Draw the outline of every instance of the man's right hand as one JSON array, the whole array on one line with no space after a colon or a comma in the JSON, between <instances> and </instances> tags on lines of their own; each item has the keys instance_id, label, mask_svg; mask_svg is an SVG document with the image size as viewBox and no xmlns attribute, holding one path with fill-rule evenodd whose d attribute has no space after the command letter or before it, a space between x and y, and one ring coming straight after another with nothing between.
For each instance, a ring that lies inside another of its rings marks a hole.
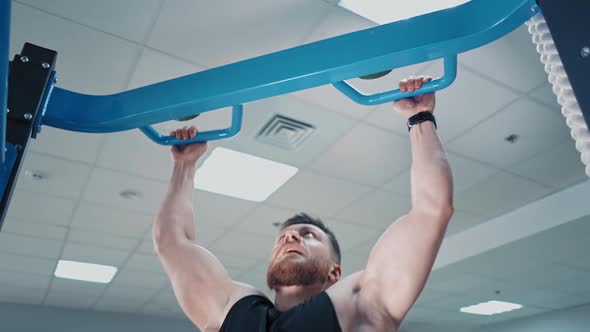
<instances>
[{"instance_id":1,"label":"man's right hand","mask_svg":"<svg viewBox=\"0 0 590 332\"><path fill-rule=\"evenodd\" d=\"M194 143L183 145L176 145L172 147L171 152L172 158L174 162L191 163L196 163L201 156L206 152L207 148L207 142L201 143ZM171 132L169 136L175 136L179 140L187 140L194 137L198 134L198 130L193 126L189 127L184 127Z\"/></svg>"}]
</instances>

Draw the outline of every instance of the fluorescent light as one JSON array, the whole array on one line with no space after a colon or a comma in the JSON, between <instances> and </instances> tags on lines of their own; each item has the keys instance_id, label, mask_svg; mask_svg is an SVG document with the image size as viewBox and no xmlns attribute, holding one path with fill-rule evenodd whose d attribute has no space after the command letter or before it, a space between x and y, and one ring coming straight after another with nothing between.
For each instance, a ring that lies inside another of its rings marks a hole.
<instances>
[{"instance_id":1,"label":"fluorescent light","mask_svg":"<svg viewBox=\"0 0 590 332\"><path fill-rule=\"evenodd\" d=\"M298 172L298 168L270 160L220 147L218 147L212 152L210 156L197 171L195 177L195 188L211 192L257 202L261 202L265 200L274 192Z\"/></svg>"},{"instance_id":2,"label":"fluorescent light","mask_svg":"<svg viewBox=\"0 0 590 332\"><path fill-rule=\"evenodd\" d=\"M385 24L425 14L432 12L457 6L470 1L468 0L439 0L435 1L429 0L414 0L410 1L394 0L341 0L338 5L343 8L353 12L378 24Z\"/></svg>"},{"instance_id":3,"label":"fluorescent light","mask_svg":"<svg viewBox=\"0 0 590 332\"><path fill-rule=\"evenodd\" d=\"M117 267L102 265L64 260L59 260L54 274L56 277L86 281L100 283L109 283L117 272Z\"/></svg>"},{"instance_id":4,"label":"fluorescent light","mask_svg":"<svg viewBox=\"0 0 590 332\"><path fill-rule=\"evenodd\" d=\"M514 310L520 309L524 306L517 304L499 301L489 301L487 302L461 308L460 311L466 313L476 314L483 315L491 315L498 314Z\"/></svg>"}]
</instances>

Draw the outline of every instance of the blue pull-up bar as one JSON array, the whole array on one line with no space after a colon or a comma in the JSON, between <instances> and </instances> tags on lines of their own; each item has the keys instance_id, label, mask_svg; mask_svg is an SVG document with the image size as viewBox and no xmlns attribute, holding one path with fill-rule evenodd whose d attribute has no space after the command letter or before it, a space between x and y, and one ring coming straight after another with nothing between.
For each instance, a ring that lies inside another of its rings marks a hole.
<instances>
[{"instance_id":1,"label":"blue pull-up bar","mask_svg":"<svg viewBox=\"0 0 590 332\"><path fill-rule=\"evenodd\" d=\"M84 95L55 87L43 120L43 124L72 131L102 133L113 132L139 128L158 144L175 144L174 138L161 136L148 126L154 124L227 107L234 107L234 121L238 112L234 106L261 99L333 83L337 88L356 102L372 105L441 89L451 84L455 78L457 54L479 47L503 36L521 25L539 11L535 0L473 0L460 6L320 41L208 70L148 86L116 94L104 96ZM343 81L357 77L441 58L445 58L445 76L428 84L421 90L413 94L391 91L367 97ZM221 130L200 134L193 141L211 140L229 137L228 131Z\"/></svg>"}]
</instances>

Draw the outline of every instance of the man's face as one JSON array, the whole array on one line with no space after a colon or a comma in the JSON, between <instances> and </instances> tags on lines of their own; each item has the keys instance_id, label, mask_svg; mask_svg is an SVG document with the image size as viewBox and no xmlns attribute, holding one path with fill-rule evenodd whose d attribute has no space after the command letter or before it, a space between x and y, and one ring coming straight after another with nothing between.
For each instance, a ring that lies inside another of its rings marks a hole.
<instances>
[{"instance_id":1,"label":"man's face","mask_svg":"<svg viewBox=\"0 0 590 332\"><path fill-rule=\"evenodd\" d=\"M319 228L313 225L303 224L295 224L282 229L278 234L271 255L267 276L267 283L270 289L276 289L277 287L298 285L307 286L315 284L322 284L326 282L333 266L337 266L332 255L330 241L326 233Z\"/></svg>"}]
</instances>

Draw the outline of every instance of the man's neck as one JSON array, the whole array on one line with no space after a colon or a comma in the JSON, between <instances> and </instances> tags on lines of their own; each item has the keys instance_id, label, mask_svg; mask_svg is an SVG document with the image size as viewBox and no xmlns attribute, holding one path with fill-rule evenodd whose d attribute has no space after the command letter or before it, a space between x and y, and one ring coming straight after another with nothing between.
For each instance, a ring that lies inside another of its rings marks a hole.
<instances>
[{"instance_id":1,"label":"man's neck","mask_svg":"<svg viewBox=\"0 0 590 332\"><path fill-rule=\"evenodd\" d=\"M306 300L320 293L325 290L325 285L317 284L316 285L304 286L289 286L277 288L275 291L275 305L278 310L283 312L297 305L302 303Z\"/></svg>"}]
</instances>

